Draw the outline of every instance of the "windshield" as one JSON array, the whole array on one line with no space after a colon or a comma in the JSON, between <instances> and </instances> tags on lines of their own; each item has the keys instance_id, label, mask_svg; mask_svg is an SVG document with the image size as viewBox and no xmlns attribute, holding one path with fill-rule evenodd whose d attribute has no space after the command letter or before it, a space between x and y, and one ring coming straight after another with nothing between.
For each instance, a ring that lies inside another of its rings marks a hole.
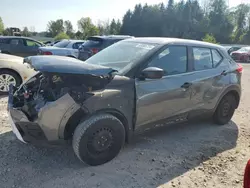
<instances>
[{"instance_id":1,"label":"windshield","mask_svg":"<svg viewBox=\"0 0 250 188\"><path fill-rule=\"evenodd\" d=\"M121 41L103 50L97 54L93 56L86 61L86 63L92 64L96 64L106 66L114 69L120 72L128 66L130 66L137 60L141 58L145 55L150 51L156 47L156 45L155 44L151 44L135 42L125 41Z\"/></svg>"},{"instance_id":2,"label":"windshield","mask_svg":"<svg viewBox=\"0 0 250 188\"><path fill-rule=\"evenodd\" d=\"M68 40L64 40L62 41L61 41L53 45L53 46L61 48L66 48L66 46L71 42Z\"/></svg>"},{"instance_id":3,"label":"windshield","mask_svg":"<svg viewBox=\"0 0 250 188\"><path fill-rule=\"evenodd\" d=\"M236 51L243 52L249 52L250 51L250 47L244 47L238 50Z\"/></svg>"}]
</instances>

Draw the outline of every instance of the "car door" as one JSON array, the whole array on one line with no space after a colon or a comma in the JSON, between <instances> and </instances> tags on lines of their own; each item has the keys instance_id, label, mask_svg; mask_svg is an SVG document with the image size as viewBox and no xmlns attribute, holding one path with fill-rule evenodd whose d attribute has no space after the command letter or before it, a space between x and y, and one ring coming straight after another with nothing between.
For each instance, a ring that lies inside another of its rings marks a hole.
<instances>
[{"instance_id":1,"label":"car door","mask_svg":"<svg viewBox=\"0 0 250 188\"><path fill-rule=\"evenodd\" d=\"M29 56L37 55L38 53L38 51L39 47L43 46L39 43L35 41L28 39L24 39L24 57Z\"/></svg>"},{"instance_id":2,"label":"car door","mask_svg":"<svg viewBox=\"0 0 250 188\"><path fill-rule=\"evenodd\" d=\"M189 69L188 62L188 48L185 46L168 46L161 51L144 67L157 67L162 69L165 71L165 75L159 79L146 79L144 80L137 78L135 82L137 101L137 125L141 125L146 124L170 117L187 113L191 107L191 91L189 83L191 82Z\"/></svg>"},{"instance_id":3,"label":"car door","mask_svg":"<svg viewBox=\"0 0 250 188\"><path fill-rule=\"evenodd\" d=\"M193 71L192 94L191 98L192 102L192 106L193 106L195 111L199 113L203 113L205 111L213 109L217 101L216 99L226 86L230 83L230 78L228 73L227 75L228 65L227 59L223 58L223 56L218 50L214 49L207 48L201 47L192 47L193 61L192 60L193 66Z\"/></svg>"},{"instance_id":4,"label":"car door","mask_svg":"<svg viewBox=\"0 0 250 188\"><path fill-rule=\"evenodd\" d=\"M10 47L10 51L9 52L13 55L21 56L23 57L25 53L25 48L23 39L19 38L14 38L10 39L10 44L9 42Z\"/></svg>"}]
</instances>

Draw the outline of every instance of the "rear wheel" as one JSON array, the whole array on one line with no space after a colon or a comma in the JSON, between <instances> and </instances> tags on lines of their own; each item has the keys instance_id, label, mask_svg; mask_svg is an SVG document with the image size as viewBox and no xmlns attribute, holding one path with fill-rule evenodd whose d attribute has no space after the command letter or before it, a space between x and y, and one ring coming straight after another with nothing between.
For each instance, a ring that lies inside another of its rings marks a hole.
<instances>
[{"instance_id":1,"label":"rear wheel","mask_svg":"<svg viewBox=\"0 0 250 188\"><path fill-rule=\"evenodd\" d=\"M79 159L89 165L94 166L103 164L113 159L120 151L124 144L125 140L125 130L123 125L119 119L112 115L108 114L99 114L94 116L93 116L79 124L74 132L72 145L75 153Z\"/></svg>"},{"instance_id":2,"label":"rear wheel","mask_svg":"<svg viewBox=\"0 0 250 188\"><path fill-rule=\"evenodd\" d=\"M1 95L6 94L8 94L9 89L9 85L12 84L14 86L19 86L21 83L22 82L20 76L14 72L9 70L0 70L0 93Z\"/></svg>"},{"instance_id":3,"label":"rear wheel","mask_svg":"<svg viewBox=\"0 0 250 188\"><path fill-rule=\"evenodd\" d=\"M216 124L223 125L229 122L231 119L233 115L236 108L236 100L235 96L231 94L227 94L227 95L223 97L218 106L214 114L213 118Z\"/></svg>"}]
</instances>

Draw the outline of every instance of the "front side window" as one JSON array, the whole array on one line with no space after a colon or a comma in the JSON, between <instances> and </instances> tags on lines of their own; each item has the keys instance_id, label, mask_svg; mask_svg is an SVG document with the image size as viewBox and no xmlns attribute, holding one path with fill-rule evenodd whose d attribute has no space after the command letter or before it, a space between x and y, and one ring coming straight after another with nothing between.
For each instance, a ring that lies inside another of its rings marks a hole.
<instances>
[{"instance_id":1,"label":"front side window","mask_svg":"<svg viewBox=\"0 0 250 188\"><path fill-rule=\"evenodd\" d=\"M34 41L30 40L26 40L26 45L30 47L39 47L42 46L38 43Z\"/></svg>"},{"instance_id":2,"label":"front side window","mask_svg":"<svg viewBox=\"0 0 250 188\"><path fill-rule=\"evenodd\" d=\"M165 73L165 75L172 75L176 74L185 73L187 70L187 47L183 46L170 46L168 47L157 55L148 65L148 67L157 67L163 69Z\"/></svg>"},{"instance_id":3,"label":"front side window","mask_svg":"<svg viewBox=\"0 0 250 188\"><path fill-rule=\"evenodd\" d=\"M213 68L212 56L211 53L210 49L206 48L195 48L194 46L193 50L194 60L194 70L198 71L200 70L204 70Z\"/></svg>"}]
</instances>

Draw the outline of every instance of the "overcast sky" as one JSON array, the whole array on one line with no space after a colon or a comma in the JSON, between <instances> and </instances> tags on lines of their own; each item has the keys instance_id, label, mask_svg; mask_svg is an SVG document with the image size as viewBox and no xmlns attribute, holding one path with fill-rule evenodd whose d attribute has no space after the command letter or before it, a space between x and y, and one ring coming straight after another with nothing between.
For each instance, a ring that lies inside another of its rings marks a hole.
<instances>
[{"instance_id":1,"label":"overcast sky","mask_svg":"<svg viewBox=\"0 0 250 188\"><path fill-rule=\"evenodd\" d=\"M25 25L30 29L32 28L36 31L46 31L48 21L53 20L59 19L70 20L73 25L75 30L77 30L77 21L82 17L91 17L92 20L97 23L98 20L105 20L114 18L117 19L121 19L128 9L133 9L136 4L139 3L157 4L161 2L167 3L167 0L0 0L0 18L1 16L6 27L18 27L22 29ZM230 7L236 6L241 3L250 3L250 0L228 0ZM177 2L178 0L174 1Z\"/></svg>"}]
</instances>

